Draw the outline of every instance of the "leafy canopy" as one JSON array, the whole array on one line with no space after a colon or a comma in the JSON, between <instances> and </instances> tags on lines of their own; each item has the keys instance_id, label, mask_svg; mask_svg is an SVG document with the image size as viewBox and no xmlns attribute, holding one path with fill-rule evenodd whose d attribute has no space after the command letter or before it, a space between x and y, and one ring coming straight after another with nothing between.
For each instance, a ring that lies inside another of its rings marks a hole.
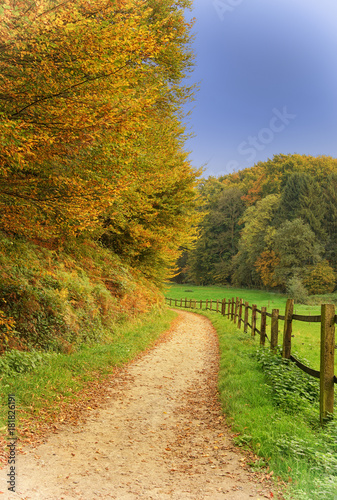
<instances>
[{"instance_id":1,"label":"leafy canopy","mask_svg":"<svg viewBox=\"0 0 337 500\"><path fill-rule=\"evenodd\" d=\"M0 229L9 233L42 240L50 239L61 241L67 238L86 234L103 241L117 251L124 253L150 274L149 260L154 259L163 269L162 276L178 255L177 247L190 244L189 221L195 202L194 188L198 173L190 166L184 148L185 133L183 124L182 105L192 97L194 88L182 85L182 79L192 70L193 58L190 46L192 24L185 21L183 9L190 5L184 0L143 1L139 0L75 0L69 1L47 0L5 0L1 3L0 50Z\"/></svg>"}]
</instances>

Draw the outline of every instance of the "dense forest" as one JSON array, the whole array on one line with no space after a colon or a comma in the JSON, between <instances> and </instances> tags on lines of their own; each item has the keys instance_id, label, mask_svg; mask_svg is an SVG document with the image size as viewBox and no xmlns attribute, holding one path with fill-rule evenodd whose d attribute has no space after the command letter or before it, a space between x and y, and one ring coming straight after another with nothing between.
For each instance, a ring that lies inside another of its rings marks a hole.
<instances>
[{"instance_id":1,"label":"dense forest","mask_svg":"<svg viewBox=\"0 0 337 500\"><path fill-rule=\"evenodd\" d=\"M198 224L199 238L193 250L185 252L179 261L180 273L175 280L201 284L230 284L247 287L264 288L296 293L300 298L310 294L319 294L333 291L336 283L337 259L337 159L323 156L284 155L280 154L265 162L261 162L250 168L218 178L210 177L200 185L200 196L203 201L204 219Z\"/></svg>"},{"instance_id":2,"label":"dense forest","mask_svg":"<svg viewBox=\"0 0 337 500\"><path fill-rule=\"evenodd\" d=\"M0 5L0 136L0 351L12 347L28 348L32 346L63 348L98 336L111 321L142 310L161 299L157 287L169 277L181 247L189 246L194 236L190 229L190 222L197 219L195 186L198 172L190 166L184 147L185 136L183 106L193 96L194 88L182 83L193 67L193 54L190 47L192 24L185 20L184 11L190 4L185 0L142 1L138 0L38 0L7 0Z\"/></svg>"}]
</instances>

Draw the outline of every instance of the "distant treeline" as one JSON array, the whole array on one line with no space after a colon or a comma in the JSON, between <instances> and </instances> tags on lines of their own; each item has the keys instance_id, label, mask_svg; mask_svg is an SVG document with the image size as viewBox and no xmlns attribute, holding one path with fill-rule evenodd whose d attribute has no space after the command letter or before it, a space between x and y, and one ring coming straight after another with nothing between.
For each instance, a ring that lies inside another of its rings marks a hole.
<instances>
[{"instance_id":1,"label":"distant treeline","mask_svg":"<svg viewBox=\"0 0 337 500\"><path fill-rule=\"evenodd\" d=\"M180 274L176 277L177 281L205 285L213 283L262 288L272 288L293 293L302 298L309 294L329 293L335 289L337 265L337 159L325 156L281 155L265 162L261 162L250 168L218 178L211 177L203 181L200 187L200 195L203 201L204 218L199 225L200 236L193 250L184 253L179 262Z\"/></svg>"}]
</instances>

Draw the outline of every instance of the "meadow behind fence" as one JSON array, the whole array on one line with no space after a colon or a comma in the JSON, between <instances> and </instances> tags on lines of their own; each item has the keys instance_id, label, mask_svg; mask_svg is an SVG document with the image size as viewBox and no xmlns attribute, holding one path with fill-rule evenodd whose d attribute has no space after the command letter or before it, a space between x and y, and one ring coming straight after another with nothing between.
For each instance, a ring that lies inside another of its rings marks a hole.
<instances>
[{"instance_id":1,"label":"meadow behind fence","mask_svg":"<svg viewBox=\"0 0 337 500\"><path fill-rule=\"evenodd\" d=\"M272 350L276 352L279 341L279 320L284 321L282 349L282 357L296 363L299 369L320 380L320 419L322 424L334 414L334 386L337 382L337 378L334 372L335 348L335 326L337 319L335 312L335 306L331 304L321 304L321 314L315 316L294 314L294 299L287 300L284 316L280 314L279 309L274 309L269 314L266 307L257 308L255 304L250 305L242 299L204 300L166 298L166 302L171 306L195 309L204 309L220 313L237 324L239 329L243 328L246 334L250 328L252 338L259 334L260 340L260 345L264 346L267 340ZM320 371L315 370L304 364L294 357L291 353L292 325L294 320L302 322L316 322L321 324L320 361ZM270 332L269 337L267 331L267 318L271 318ZM260 323L258 328L258 318Z\"/></svg>"}]
</instances>

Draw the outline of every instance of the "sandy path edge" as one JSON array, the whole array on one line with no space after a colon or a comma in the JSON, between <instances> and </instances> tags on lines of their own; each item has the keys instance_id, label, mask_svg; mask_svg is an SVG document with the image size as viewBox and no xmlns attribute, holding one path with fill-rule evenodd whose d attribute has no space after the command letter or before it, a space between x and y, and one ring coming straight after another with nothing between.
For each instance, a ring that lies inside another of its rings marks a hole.
<instances>
[{"instance_id":1,"label":"sandy path edge","mask_svg":"<svg viewBox=\"0 0 337 500\"><path fill-rule=\"evenodd\" d=\"M216 332L207 318L191 313L179 311L179 319L174 321L172 328L164 341L119 372L108 389L100 410L94 410L85 423L63 429L57 434L51 435L45 443L35 448L27 448L24 454L18 456L16 494L8 494L6 484L6 467L0 473L0 499L44 499L49 500L72 499L190 499L219 499L236 500L272 498L270 484L261 484L261 477L245 468L245 455L233 447L221 410L217 390L218 356L218 344Z\"/></svg>"}]
</instances>

